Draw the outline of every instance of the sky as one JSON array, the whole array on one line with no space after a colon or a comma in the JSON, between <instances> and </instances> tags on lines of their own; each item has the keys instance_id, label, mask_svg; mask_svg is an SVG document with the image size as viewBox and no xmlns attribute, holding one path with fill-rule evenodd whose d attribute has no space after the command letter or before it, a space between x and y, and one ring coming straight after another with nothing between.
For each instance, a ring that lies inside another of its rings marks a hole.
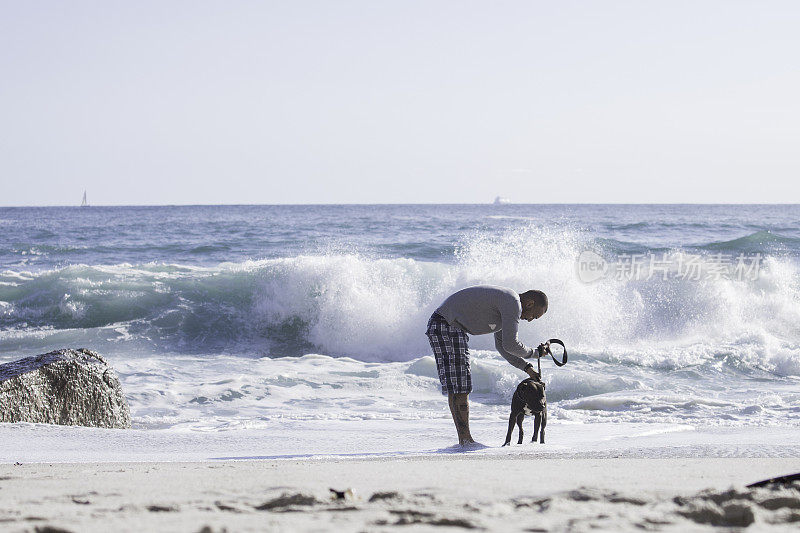
<instances>
[{"instance_id":1,"label":"sky","mask_svg":"<svg viewBox=\"0 0 800 533\"><path fill-rule=\"evenodd\" d=\"M0 0L0 206L78 204L85 189L92 205L354 203L487 203L499 195L517 203L799 203L800 193L800 2L792 1L455 1L141 1L133 2Z\"/></svg>"}]
</instances>

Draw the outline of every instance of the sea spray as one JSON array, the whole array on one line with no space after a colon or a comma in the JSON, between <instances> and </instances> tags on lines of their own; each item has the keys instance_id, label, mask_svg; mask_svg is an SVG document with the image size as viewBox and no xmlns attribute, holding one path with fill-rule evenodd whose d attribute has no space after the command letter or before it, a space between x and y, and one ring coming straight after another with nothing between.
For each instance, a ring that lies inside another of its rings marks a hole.
<instances>
[{"instance_id":1,"label":"sea spray","mask_svg":"<svg viewBox=\"0 0 800 533\"><path fill-rule=\"evenodd\" d=\"M228 353L249 356L277 356L313 353L352 357L365 361L406 361L429 351L423 330L428 316L448 294L463 287L483 283L505 285L520 291L539 287L551 296L551 308L542 319L522 326L521 335L529 344L557 335L576 348L604 360L671 368L714 361L722 351L728 354L724 364L765 369L780 375L800 374L800 292L796 262L784 257L766 257L756 279L684 279L658 276L628 280L610 275L589 284L578 279L574 263L582 250L592 248L610 256L587 231L556 225L545 227L528 224L499 232L474 232L463 235L452 262L421 261L409 258L390 259L358 254L309 255L198 266L162 263L102 265L75 265L38 272L5 270L0 276L0 325L6 330L0 339L0 350L36 349L65 337L80 344L101 342L99 349L137 353ZM476 337L471 340L473 348L492 349L492 339Z\"/></svg>"}]
</instances>

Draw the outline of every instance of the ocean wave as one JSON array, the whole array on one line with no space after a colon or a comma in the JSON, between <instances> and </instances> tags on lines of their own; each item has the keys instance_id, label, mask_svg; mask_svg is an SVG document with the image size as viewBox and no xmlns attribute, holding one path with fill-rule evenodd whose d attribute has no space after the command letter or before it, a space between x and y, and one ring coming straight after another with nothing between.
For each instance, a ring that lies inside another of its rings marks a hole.
<instances>
[{"instance_id":1,"label":"ocean wave","mask_svg":"<svg viewBox=\"0 0 800 533\"><path fill-rule=\"evenodd\" d=\"M354 357L363 361L408 361L430 352L424 332L428 316L448 294L462 287L483 283L502 285L521 291L538 287L550 296L550 310L541 320L521 326L521 339L531 345L556 336L584 353L617 358L619 362L674 370L698 364L743 365L782 375L800 375L800 274L794 261L780 257L765 257L757 279L666 279L620 280L609 277L593 283L582 283L574 270L579 252L597 244L587 233L565 227L528 227L467 235L449 262L370 257L352 253L332 253L229 263L206 267L169 263L98 265L74 265L42 272L10 271L0 272L0 351L61 347L64 341L114 351L285 356L312 353ZM493 349L492 339L485 336L470 339L474 349Z\"/></svg>"},{"instance_id":2,"label":"ocean wave","mask_svg":"<svg viewBox=\"0 0 800 533\"><path fill-rule=\"evenodd\" d=\"M660 229L663 228L687 230L699 230L714 231L736 229L741 228L743 224L737 223L728 223L717 221L689 222L691 221L671 221L660 220L656 221L620 222L607 222L600 224L605 228L613 230L621 230L625 231L651 229L656 228Z\"/></svg>"},{"instance_id":3,"label":"ocean wave","mask_svg":"<svg viewBox=\"0 0 800 533\"><path fill-rule=\"evenodd\" d=\"M724 241L713 242L696 247L705 250L717 252L750 253L770 253L794 251L800 248L800 238L781 235L770 231L761 230L745 236L730 240Z\"/></svg>"}]
</instances>

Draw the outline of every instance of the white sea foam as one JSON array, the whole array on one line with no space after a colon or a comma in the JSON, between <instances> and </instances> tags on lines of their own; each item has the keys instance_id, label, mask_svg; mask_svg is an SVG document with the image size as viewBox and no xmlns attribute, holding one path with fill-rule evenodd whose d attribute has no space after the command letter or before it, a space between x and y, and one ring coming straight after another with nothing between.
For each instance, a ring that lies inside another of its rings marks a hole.
<instances>
[{"instance_id":1,"label":"white sea foam","mask_svg":"<svg viewBox=\"0 0 800 533\"><path fill-rule=\"evenodd\" d=\"M409 362L375 363L312 354L300 357L250 359L226 355L197 357L175 354L166 357L110 358L118 372L132 411L134 428L209 431L272 427L274 421L449 420L447 403L440 390L435 364L429 355ZM798 380L791 380L761 388L756 380L732 382L712 377L703 381L700 388L693 376L673 376L665 382L661 373L655 369L619 370L621 377L604 375L605 363L588 361L558 369L550 365L544 367L551 421L562 423L589 422L688 424L700 426L800 426ZM474 406L471 415L475 421L507 421L511 397L523 375L491 351L475 351L472 358Z\"/></svg>"},{"instance_id":2,"label":"white sea foam","mask_svg":"<svg viewBox=\"0 0 800 533\"><path fill-rule=\"evenodd\" d=\"M201 460L218 457L308 457L330 455L400 455L418 453L446 453L455 433L445 397L441 394L433 360L428 355L409 362L377 363L314 354L297 357L251 359L226 355L196 357L171 353L169 357L110 358L120 378L132 411L134 430L119 432L81 428L51 428L22 424L0 424L0 461L143 460ZM626 375L610 380L601 372L607 363L585 360L573 367L544 366L549 401L548 444L539 448L483 449L481 454L540 454L591 453L640 456L692 456L695 452L716 455L798 454L797 447L787 446L800 427L798 381L784 381L765 390L758 381L705 380L702 388L692 384L693 376L675 376L665 384L658 369L628 369ZM523 375L491 351L474 351L472 364L475 383L470 412L474 436L487 445L500 446L505 435L513 390Z\"/></svg>"},{"instance_id":3,"label":"white sea foam","mask_svg":"<svg viewBox=\"0 0 800 533\"><path fill-rule=\"evenodd\" d=\"M575 258L590 243L585 233L567 228L545 229L525 226L499 235L479 233L466 238L453 263L377 258L351 254L307 256L223 264L213 267L166 264L77 265L38 273L5 271L0 277L15 286L0 288L5 326L17 333L0 335L0 351L25 349L19 331L30 331L31 348L42 345L42 335L53 335L53 343L66 329L79 339L81 330L87 341L105 337L103 329L126 332L95 348L113 352L227 353L281 356L315 352L370 361L405 361L429 351L423 332L429 314L450 292L471 284L494 283L521 290L536 287L550 294L551 308L541 320L521 326L522 339L532 345L554 335L565 340L571 349L607 361L673 370L697 365L722 363L736 369L761 369L781 376L800 375L800 275L793 260L768 257L757 280L667 280L619 281L611 278L588 284L581 282L575 274ZM491 338L472 338L474 348L491 349Z\"/></svg>"}]
</instances>

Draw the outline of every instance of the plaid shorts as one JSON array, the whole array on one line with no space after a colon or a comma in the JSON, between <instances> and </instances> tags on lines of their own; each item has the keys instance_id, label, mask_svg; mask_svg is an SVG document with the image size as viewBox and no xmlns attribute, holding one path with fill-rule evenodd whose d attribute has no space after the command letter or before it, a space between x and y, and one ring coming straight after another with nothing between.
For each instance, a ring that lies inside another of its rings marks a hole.
<instances>
[{"instance_id":1,"label":"plaid shorts","mask_svg":"<svg viewBox=\"0 0 800 533\"><path fill-rule=\"evenodd\" d=\"M471 393L472 387L467 334L457 327L450 326L446 320L438 313L434 313L429 320L426 332L435 357L443 394L454 393Z\"/></svg>"}]
</instances>

